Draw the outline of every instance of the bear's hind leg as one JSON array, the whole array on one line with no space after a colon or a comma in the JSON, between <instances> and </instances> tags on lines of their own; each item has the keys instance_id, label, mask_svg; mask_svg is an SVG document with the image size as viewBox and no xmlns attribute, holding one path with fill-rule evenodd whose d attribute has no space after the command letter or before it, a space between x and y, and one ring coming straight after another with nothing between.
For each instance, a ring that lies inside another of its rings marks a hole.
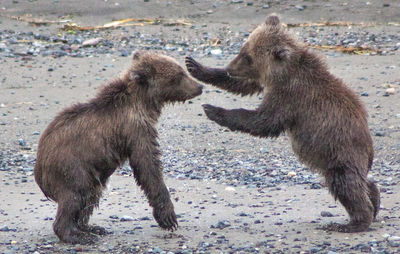
<instances>
[{"instance_id":1,"label":"bear's hind leg","mask_svg":"<svg viewBox=\"0 0 400 254\"><path fill-rule=\"evenodd\" d=\"M351 168L345 166L343 167L338 167L329 169L326 176L326 181L329 187L330 193L334 196L335 200L338 199L345 208L350 217L350 222L347 224L332 223L324 227L324 229L332 231L351 233L352 232L359 232L368 230L374 215L374 205L369 195L369 183L367 179L362 177L357 171Z\"/></svg>"},{"instance_id":2,"label":"bear's hind leg","mask_svg":"<svg viewBox=\"0 0 400 254\"><path fill-rule=\"evenodd\" d=\"M105 235L109 233L105 228L100 226L94 225L90 225L88 224L90 217L93 213L94 208L98 206L99 200L101 194L101 190L97 195L91 198L87 201L87 205L81 210L80 211L78 217L78 225L79 229L85 232L92 233L98 235Z\"/></svg>"},{"instance_id":3,"label":"bear's hind leg","mask_svg":"<svg viewBox=\"0 0 400 254\"><path fill-rule=\"evenodd\" d=\"M75 244L88 244L94 242L94 237L80 230L78 223L79 214L81 213L82 209L82 205L81 198L77 195L73 193L63 193L62 197L58 199L58 208L55 220L53 224L53 229L55 233L61 241L68 243Z\"/></svg>"},{"instance_id":4,"label":"bear's hind leg","mask_svg":"<svg viewBox=\"0 0 400 254\"><path fill-rule=\"evenodd\" d=\"M369 196L374 208L374 219L376 219L376 217L379 211L380 205L380 192L378 188L375 183L370 180L368 180Z\"/></svg>"}]
</instances>

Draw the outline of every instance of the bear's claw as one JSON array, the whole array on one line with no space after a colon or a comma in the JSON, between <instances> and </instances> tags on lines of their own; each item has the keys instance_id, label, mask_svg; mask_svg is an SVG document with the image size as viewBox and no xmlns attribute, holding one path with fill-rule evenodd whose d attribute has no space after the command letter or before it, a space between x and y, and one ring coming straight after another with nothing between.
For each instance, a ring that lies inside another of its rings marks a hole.
<instances>
[{"instance_id":1,"label":"bear's claw","mask_svg":"<svg viewBox=\"0 0 400 254\"><path fill-rule=\"evenodd\" d=\"M176 215L173 209L173 207L169 209L163 208L165 209L154 209L153 214L154 217L160 227L167 230L171 231L171 232L176 230L178 228L178 224Z\"/></svg>"},{"instance_id":2,"label":"bear's claw","mask_svg":"<svg viewBox=\"0 0 400 254\"><path fill-rule=\"evenodd\" d=\"M204 110L204 111L209 119L218 123L220 123L223 117L224 108L216 107L212 105L208 104L203 104L202 106Z\"/></svg>"},{"instance_id":3,"label":"bear's claw","mask_svg":"<svg viewBox=\"0 0 400 254\"><path fill-rule=\"evenodd\" d=\"M187 56L185 59L185 63L188 71L191 75L197 79L201 80L204 71L203 70L203 66L191 57Z\"/></svg>"}]
</instances>

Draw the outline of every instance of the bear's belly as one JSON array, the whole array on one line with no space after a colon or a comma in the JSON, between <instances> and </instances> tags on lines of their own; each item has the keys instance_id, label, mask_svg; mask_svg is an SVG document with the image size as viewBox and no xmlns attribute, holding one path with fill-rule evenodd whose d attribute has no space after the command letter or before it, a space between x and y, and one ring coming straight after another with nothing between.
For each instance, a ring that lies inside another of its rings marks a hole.
<instances>
[{"instance_id":1,"label":"bear's belly","mask_svg":"<svg viewBox=\"0 0 400 254\"><path fill-rule=\"evenodd\" d=\"M325 171L328 166L327 162L328 158L326 156L323 151L322 151L312 144L306 141L310 139L305 139L300 137L294 133L288 133L290 138L293 151L301 162L308 166L312 171L317 172Z\"/></svg>"}]
</instances>

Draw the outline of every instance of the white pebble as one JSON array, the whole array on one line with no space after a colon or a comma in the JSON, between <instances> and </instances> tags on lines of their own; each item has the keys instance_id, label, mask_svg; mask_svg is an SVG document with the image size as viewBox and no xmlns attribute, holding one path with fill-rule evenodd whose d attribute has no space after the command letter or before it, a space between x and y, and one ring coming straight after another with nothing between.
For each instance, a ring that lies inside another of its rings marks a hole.
<instances>
[{"instance_id":1,"label":"white pebble","mask_svg":"<svg viewBox=\"0 0 400 254\"><path fill-rule=\"evenodd\" d=\"M386 239L389 241L400 241L400 236L390 236Z\"/></svg>"},{"instance_id":2,"label":"white pebble","mask_svg":"<svg viewBox=\"0 0 400 254\"><path fill-rule=\"evenodd\" d=\"M100 38L91 38L93 39L89 39L82 42L82 46L94 46L98 44L102 39Z\"/></svg>"},{"instance_id":3,"label":"white pebble","mask_svg":"<svg viewBox=\"0 0 400 254\"><path fill-rule=\"evenodd\" d=\"M219 49L215 49L211 50L211 54L214 55L221 55L222 54L222 50L218 48Z\"/></svg>"},{"instance_id":4,"label":"white pebble","mask_svg":"<svg viewBox=\"0 0 400 254\"><path fill-rule=\"evenodd\" d=\"M120 221L133 221L133 217L126 215L125 215L121 217Z\"/></svg>"},{"instance_id":5,"label":"white pebble","mask_svg":"<svg viewBox=\"0 0 400 254\"><path fill-rule=\"evenodd\" d=\"M388 88L387 90L386 88L386 93L391 95L395 94L396 91L395 88Z\"/></svg>"}]
</instances>

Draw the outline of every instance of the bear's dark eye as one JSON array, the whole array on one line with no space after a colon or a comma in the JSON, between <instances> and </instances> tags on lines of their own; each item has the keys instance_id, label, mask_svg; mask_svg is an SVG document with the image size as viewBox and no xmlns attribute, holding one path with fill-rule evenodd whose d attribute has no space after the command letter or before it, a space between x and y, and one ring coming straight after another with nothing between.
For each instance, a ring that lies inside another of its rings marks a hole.
<instances>
[{"instance_id":1,"label":"bear's dark eye","mask_svg":"<svg viewBox=\"0 0 400 254\"><path fill-rule=\"evenodd\" d=\"M244 55L243 53L243 58L248 64L252 64L253 62L253 61L250 55L249 55L245 53Z\"/></svg>"},{"instance_id":2,"label":"bear's dark eye","mask_svg":"<svg viewBox=\"0 0 400 254\"><path fill-rule=\"evenodd\" d=\"M180 82L183 78L185 74L181 72L179 73L173 77L172 82L174 84L179 84Z\"/></svg>"}]
</instances>

